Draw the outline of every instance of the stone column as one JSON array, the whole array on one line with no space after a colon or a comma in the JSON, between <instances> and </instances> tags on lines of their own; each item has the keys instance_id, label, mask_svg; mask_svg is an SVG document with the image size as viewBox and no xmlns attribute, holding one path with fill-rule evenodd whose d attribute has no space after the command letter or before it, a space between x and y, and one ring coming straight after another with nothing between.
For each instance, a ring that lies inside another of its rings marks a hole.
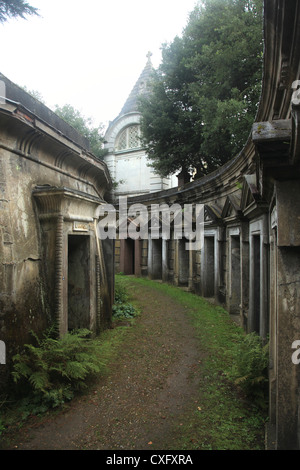
<instances>
[{"instance_id":1,"label":"stone column","mask_svg":"<svg viewBox=\"0 0 300 470\"><path fill-rule=\"evenodd\" d=\"M299 180L290 180L292 181L276 182L277 230L277 250L274 255L277 263L277 271L274 280L275 284L273 297L276 294L276 303L271 303L276 309L276 318L271 322L276 324L276 331L272 326L272 333L276 334L276 338L271 338L273 347L274 366L276 370L276 406L275 445L278 450L300 450L300 364L294 363L291 357L295 351L292 347L294 341L300 341L300 220L297 216L300 212L300 203Z\"/></svg>"},{"instance_id":2,"label":"stone column","mask_svg":"<svg viewBox=\"0 0 300 470\"><path fill-rule=\"evenodd\" d=\"M162 279L164 282L168 282L168 274L169 276L168 267L168 241L163 239L162 242Z\"/></svg>"},{"instance_id":3,"label":"stone column","mask_svg":"<svg viewBox=\"0 0 300 470\"><path fill-rule=\"evenodd\" d=\"M63 316L63 282L64 284L63 270L63 215L59 214L57 218L56 230L55 253L55 316L57 323L59 335L61 336L67 332L67 330Z\"/></svg>"},{"instance_id":4,"label":"stone column","mask_svg":"<svg viewBox=\"0 0 300 470\"><path fill-rule=\"evenodd\" d=\"M189 254L189 270L188 283L188 287L189 291L194 291L194 268L195 252L190 245Z\"/></svg>"}]
</instances>

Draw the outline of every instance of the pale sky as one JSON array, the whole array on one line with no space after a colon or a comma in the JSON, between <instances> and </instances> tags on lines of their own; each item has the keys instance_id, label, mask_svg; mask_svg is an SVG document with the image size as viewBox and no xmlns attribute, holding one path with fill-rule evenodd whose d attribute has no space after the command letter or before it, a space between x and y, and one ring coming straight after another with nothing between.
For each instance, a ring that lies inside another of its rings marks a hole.
<instances>
[{"instance_id":1,"label":"pale sky","mask_svg":"<svg viewBox=\"0 0 300 470\"><path fill-rule=\"evenodd\" d=\"M0 26L1 60L0 72L15 83L28 89L38 91L42 96L46 105L52 109L57 105L70 104L85 116L93 118L95 126L101 123L105 126L118 115L146 63L148 50L152 52L152 63L156 68L161 61L161 45L165 42L171 42L177 35L181 36L183 29L187 23L189 15L197 3L197 0L84 0L28 0L29 4L39 8L41 17L29 16L27 20L10 20Z\"/></svg>"}]
</instances>

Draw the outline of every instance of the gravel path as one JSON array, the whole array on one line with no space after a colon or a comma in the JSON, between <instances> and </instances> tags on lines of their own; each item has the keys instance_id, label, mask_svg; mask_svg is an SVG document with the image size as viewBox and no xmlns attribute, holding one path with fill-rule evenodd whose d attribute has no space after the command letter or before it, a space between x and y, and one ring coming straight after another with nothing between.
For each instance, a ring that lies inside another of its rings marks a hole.
<instances>
[{"instance_id":1,"label":"gravel path","mask_svg":"<svg viewBox=\"0 0 300 470\"><path fill-rule=\"evenodd\" d=\"M26 427L14 440L10 448L38 450L72 450L76 449L105 450L179 450L182 424L189 409L197 407L197 386L199 381L202 356L194 332L183 307L163 294L147 286L131 287L132 295L139 300L142 311L134 326L128 328L125 342L120 350L116 362L110 365L110 373L105 377L100 379L88 395L74 400L68 410L46 419L41 423Z\"/></svg>"}]
</instances>

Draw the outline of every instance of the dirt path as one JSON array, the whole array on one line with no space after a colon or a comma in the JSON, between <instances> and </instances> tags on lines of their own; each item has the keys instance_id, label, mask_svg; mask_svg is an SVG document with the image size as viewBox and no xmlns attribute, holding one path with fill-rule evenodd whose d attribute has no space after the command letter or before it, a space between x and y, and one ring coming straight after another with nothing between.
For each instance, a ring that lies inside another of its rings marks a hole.
<instances>
[{"instance_id":1,"label":"dirt path","mask_svg":"<svg viewBox=\"0 0 300 470\"><path fill-rule=\"evenodd\" d=\"M180 450L180 428L187 410L197 406L197 384L199 380L200 354L193 330L184 312L184 308L163 294L143 285L134 294L138 299L143 311L133 327L129 327L125 343L115 363L110 365L110 372L108 376L100 380L87 396L75 400L69 409L37 426L25 428L10 446L15 449L54 450L90 449L95 450L155 450Z\"/></svg>"}]
</instances>

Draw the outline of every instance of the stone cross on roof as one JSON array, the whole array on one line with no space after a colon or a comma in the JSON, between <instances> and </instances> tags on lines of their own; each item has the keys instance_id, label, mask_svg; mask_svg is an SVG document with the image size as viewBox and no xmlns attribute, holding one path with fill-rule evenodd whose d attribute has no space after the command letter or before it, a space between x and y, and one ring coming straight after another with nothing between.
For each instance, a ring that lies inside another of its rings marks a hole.
<instances>
[{"instance_id":1,"label":"stone cross on roof","mask_svg":"<svg viewBox=\"0 0 300 470\"><path fill-rule=\"evenodd\" d=\"M148 62L151 61L151 58L153 54L151 54L153 53L149 51L146 56L148 58Z\"/></svg>"},{"instance_id":2,"label":"stone cross on roof","mask_svg":"<svg viewBox=\"0 0 300 470\"><path fill-rule=\"evenodd\" d=\"M119 116L138 110L138 97L142 94L146 93L147 89L147 83L149 80L154 69L151 61L152 53L149 51L146 56L147 58L147 63L131 92L128 98L123 107Z\"/></svg>"}]
</instances>

